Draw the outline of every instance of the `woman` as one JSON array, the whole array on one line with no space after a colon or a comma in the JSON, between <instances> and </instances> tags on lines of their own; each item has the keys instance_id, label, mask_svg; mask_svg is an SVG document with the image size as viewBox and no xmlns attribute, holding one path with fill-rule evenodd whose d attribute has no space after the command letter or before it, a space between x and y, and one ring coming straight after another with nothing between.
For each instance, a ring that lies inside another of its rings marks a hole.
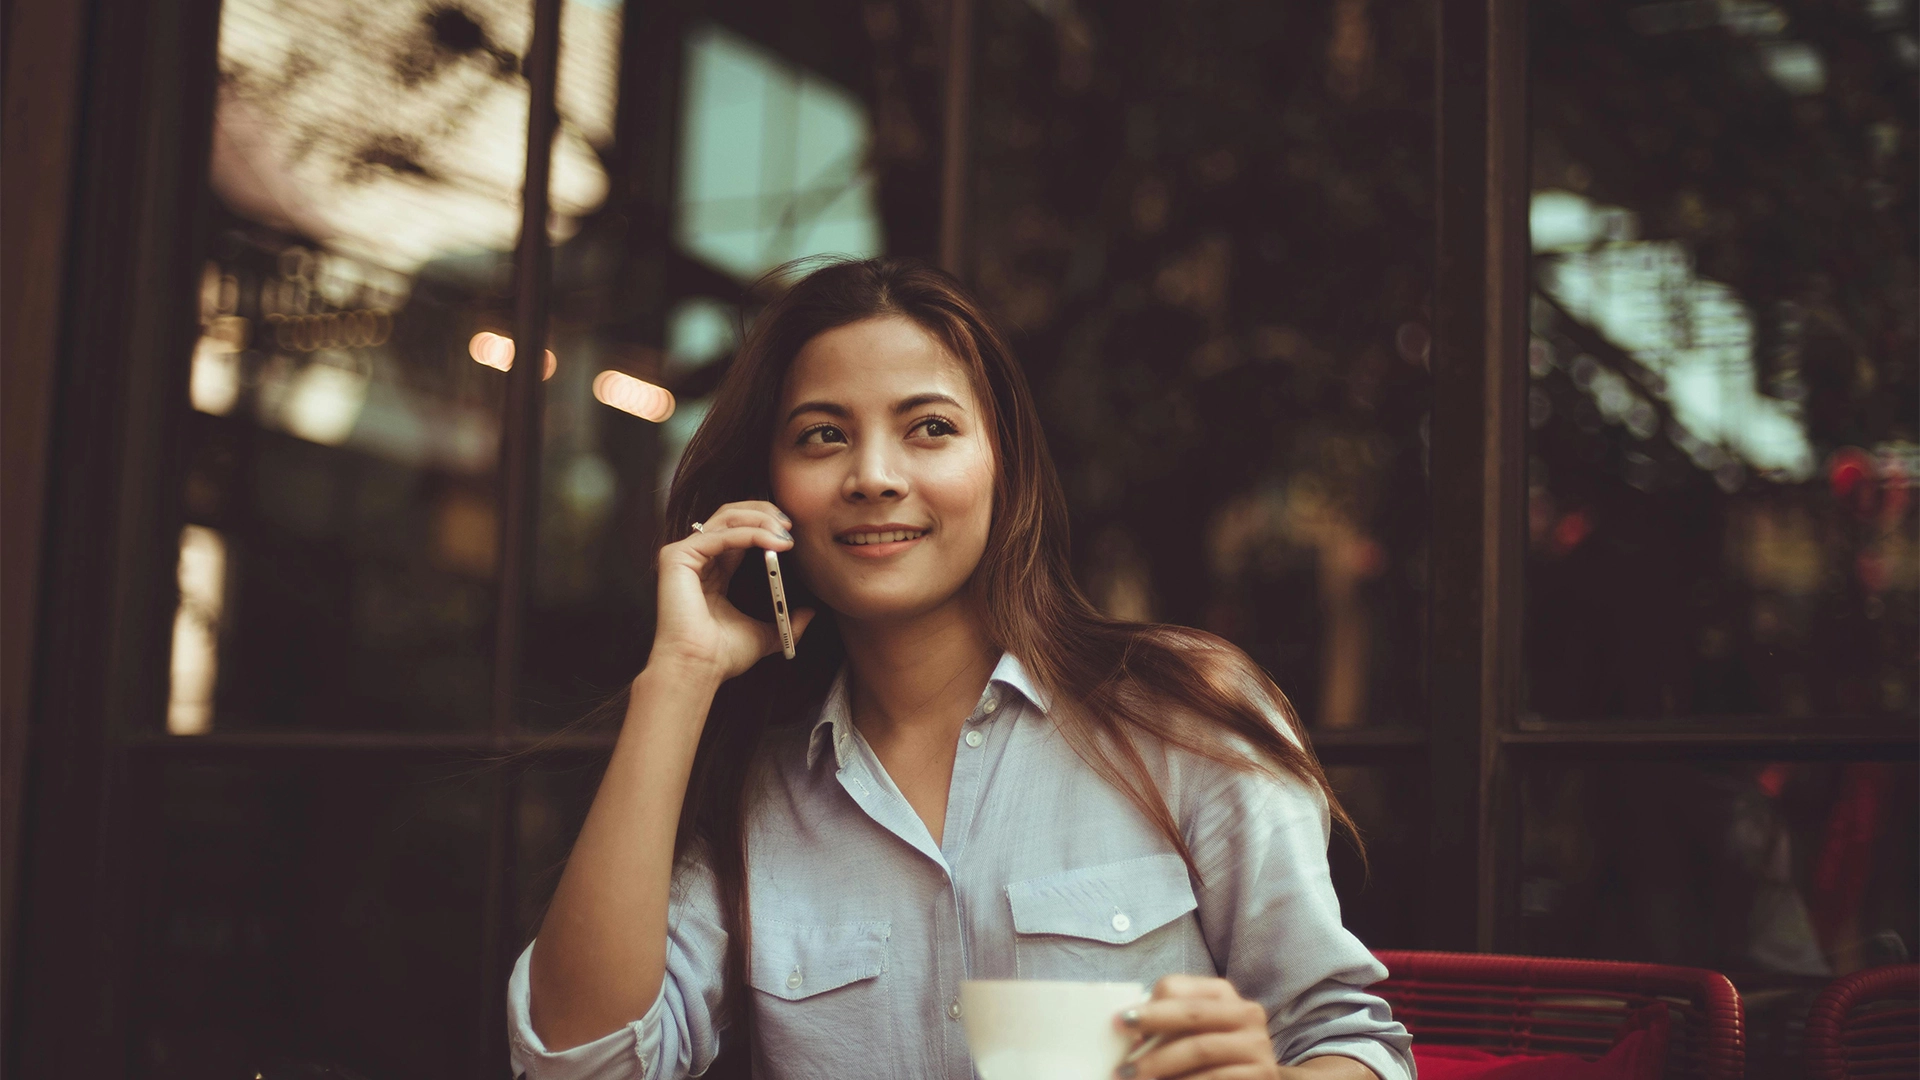
<instances>
[{"instance_id":1,"label":"woman","mask_svg":"<svg viewBox=\"0 0 1920 1080\"><path fill-rule=\"evenodd\" d=\"M1280 693L1241 652L1209 634L1108 620L1088 605L1070 578L1065 506L1025 381L1003 341L951 277L917 263L885 259L827 265L798 282L757 320L675 476L660 553L657 631L608 767L536 940L518 960L509 988L514 1065L531 1079L698 1076L732 1039L752 1047L755 1073L772 1078L970 1078L957 992L962 978L1023 978L1152 982L1154 998L1115 1022L1160 1043L1121 1071L1127 1077L1410 1079L1409 1036L1366 987L1386 972L1341 925L1324 857L1332 820L1350 828ZM799 657L784 661L774 627L742 614L726 596L734 571L762 590L759 548L773 550L816 599L793 614Z\"/></svg>"}]
</instances>

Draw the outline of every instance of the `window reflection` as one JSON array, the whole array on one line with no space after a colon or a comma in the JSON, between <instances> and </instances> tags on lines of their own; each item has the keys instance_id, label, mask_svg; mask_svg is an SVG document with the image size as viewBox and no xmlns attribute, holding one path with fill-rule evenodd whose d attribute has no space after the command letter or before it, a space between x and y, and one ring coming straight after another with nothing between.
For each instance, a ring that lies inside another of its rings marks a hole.
<instances>
[{"instance_id":1,"label":"window reflection","mask_svg":"<svg viewBox=\"0 0 1920 1080\"><path fill-rule=\"evenodd\" d=\"M1648 4L1626 7L1562 0L1532 7L1534 286L1529 401L1528 677L1530 708L1549 717L1878 714L1909 721L1916 701L1920 576L1912 486L1920 436L1916 383L1914 26L1911 5L1869 5L1829 19L1777 5Z\"/></svg>"},{"instance_id":2,"label":"window reflection","mask_svg":"<svg viewBox=\"0 0 1920 1080\"><path fill-rule=\"evenodd\" d=\"M1235 641L1272 672L1314 727L1419 723L1426 503L1421 422L1428 401L1425 353L1431 225L1431 34L1424 5L1388 13L1377 5L1108 4L983 2L977 108L977 277L992 307L1007 320L1039 394L1074 516L1079 575L1092 596L1109 613L1202 626Z\"/></svg>"},{"instance_id":3,"label":"window reflection","mask_svg":"<svg viewBox=\"0 0 1920 1080\"><path fill-rule=\"evenodd\" d=\"M529 89L521 64L532 25L526 0L384 4L355 0L300 5L237 0L222 6L219 89L209 176L216 203L200 292L200 333L184 390L192 407L184 504L191 527L222 537L229 568L217 639L191 621L184 587L169 730L178 732L272 727L442 729L485 725L498 538L497 467L505 357L489 352L493 370L473 361L471 342L511 345L510 251L517 236ZM574 235L607 197L609 179L601 156L613 139L622 9L617 3L570 0L562 6L562 30L572 43L560 64L550 232L559 240ZM573 486L591 502L591 476ZM565 350L546 351L551 374Z\"/></svg>"},{"instance_id":4,"label":"window reflection","mask_svg":"<svg viewBox=\"0 0 1920 1080\"><path fill-rule=\"evenodd\" d=\"M182 530L177 576L180 599L173 628L167 729L172 735L201 735L211 729L214 692L218 671L218 647L226 593L227 553L224 538L213 529L190 525Z\"/></svg>"},{"instance_id":5,"label":"window reflection","mask_svg":"<svg viewBox=\"0 0 1920 1080\"><path fill-rule=\"evenodd\" d=\"M161 1080L266 1076L472 1077L484 1052L473 1046L484 933L479 899L485 882L486 808L469 766L399 766L353 757L212 765L167 762L153 767L139 789L153 794L128 847L129 915L142 927L137 950L127 959L130 1074Z\"/></svg>"},{"instance_id":6,"label":"window reflection","mask_svg":"<svg viewBox=\"0 0 1920 1080\"><path fill-rule=\"evenodd\" d=\"M1521 930L1528 953L1679 963L1729 972L1822 977L1907 959L1915 948L1919 886L1914 876L1916 774L1912 763L1671 762L1531 766L1523 779Z\"/></svg>"},{"instance_id":7,"label":"window reflection","mask_svg":"<svg viewBox=\"0 0 1920 1080\"><path fill-rule=\"evenodd\" d=\"M853 93L722 27L705 23L688 33L676 239L687 252L745 279L792 259L819 252L868 257L881 252L881 234L871 174L865 169L870 132L869 111Z\"/></svg>"},{"instance_id":8,"label":"window reflection","mask_svg":"<svg viewBox=\"0 0 1920 1080\"><path fill-rule=\"evenodd\" d=\"M220 53L221 77L212 162L213 185L226 205L245 218L364 261L409 275L435 258L511 250L517 236L529 99L522 64L533 26L527 0L468 0L461 4L348 0L292 5L272 0L235 0L222 6ZM572 0L564 8L563 33L581 42L560 74L561 125L554 146L550 195L557 233L570 235L578 218L604 201L608 180L594 148L611 140L612 95L620 14L605 3Z\"/></svg>"}]
</instances>

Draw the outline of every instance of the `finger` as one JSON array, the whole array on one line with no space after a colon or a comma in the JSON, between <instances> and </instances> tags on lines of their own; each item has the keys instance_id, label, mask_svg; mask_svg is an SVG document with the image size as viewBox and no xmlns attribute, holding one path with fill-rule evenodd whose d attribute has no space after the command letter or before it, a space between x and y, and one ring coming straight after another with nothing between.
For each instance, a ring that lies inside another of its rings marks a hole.
<instances>
[{"instance_id":1,"label":"finger","mask_svg":"<svg viewBox=\"0 0 1920 1080\"><path fill-rule=\"evenodd\" d=\"M778 534L790 533L791 520L767 503L752 503L748 504L730 504L718 510L710 517L701 523L703 531L745 526L763 527Z\"/></svg>"},{"instance_id":2,"label":"finger","mask_svg":"<svg viewBox=\"0 0 1920 1080\"><path fill-rule=\"evenodd\" d=\"M1277 1064L1264 1064L1242 1063L1206 1069L1181 1076L1177 1080L1273 1080L1280 1075Z\"/></svg>"},{"instance_id":3,"label":"finger","mask_svg":"<svg viewBox=\"0 0 1920 1080\"><path fill-rule=\"evenodd\" d=\"M765 514L786 526L791 527L792 519L772 502L764 500L741 500L723 504L715 510L710 521L732 512L741 511Z\"/></svg>"},{"instance_id":4,"label":"finger","mask_svg":"<svg viewBox=\"0 0 1920 1080\"><path fill-rule=\"evenodd\" d=\"M1223 978L1180 974L1171 974L1162 977L1155 984L1152 995L1154 999L1195 997L1214 998L1238 998L1238 994L1229 981Z\"/></svg>"},{"instance_id":5,"label":"finger","mask_svg":"<svg viewBox=\"0 0 1920 1080\"><path fill-rule=\"evenodd\" d=\"M1263 1065L1273 1061L1273 1053L1264 1031L1235 1030L1228 1032L1206 1032L1168 1041L1131 1063L1131 1074L1125 1066L1115 1072L1122 1080L1182 1077L1205 1069L1241 1065Z\"/></svg>"},{"instance_id":6,"label":"finger","mask_svg":"<svg viewBox=\"0 0 1920 1080\"><path fill-rule=\"evenodd\" d=\"M700 564L718 558L722 553L732 550L745 551L755 546L778 551L789 550L793 545L792 538L767 528L743 525L729 528L713 529L693 534L668 546L698 557Z\"/></svg>"},{"instance_id":7,"label":"finger","mask_svg":"<svg viewBox=\"0 0 1920 1080\"><path fill-rule=\"evenodd\" d=\"M796 643L801 639L817 613L815 609L809 608L791 610L790 617Z\"/></svg>"},{"instance_id":8,"label":"finger","mask_svg":"<svg viewBox=\"0 0 1920 1080\"><path fill-rule=\"evenodd\" d=\"M1152 1000L1123 1012L1119 1021L1123 1027L1144 1034L1230 1031L1247 1026L1257 1005L1238 999L1228 1000L1216 998L1184 997Z\"/></svg>"},{"instance_id":9,"label":"finger","mask_svg":"<svg viewBox=\"0 0 1920 1080\"><path fill-rule=\"evenodd\" d=\"M752 547L726 551L708 563L707 570L702 572L702 581L703 591L711 597L722 595Z\"/></svg>"}]
</instances>

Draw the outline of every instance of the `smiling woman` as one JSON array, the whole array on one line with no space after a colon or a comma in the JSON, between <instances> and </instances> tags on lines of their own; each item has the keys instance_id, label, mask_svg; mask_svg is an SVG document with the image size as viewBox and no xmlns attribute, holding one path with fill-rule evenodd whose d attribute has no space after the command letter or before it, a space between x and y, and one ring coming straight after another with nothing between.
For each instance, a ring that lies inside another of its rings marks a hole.
<instances>
[{"instance_id":1,"label":"smiling woman","mask_svg":"<svg viewBox=\"0 0 1920 1080\"><path fill-rule=\"evenodd\" d=\"M972 1076L960 1025L960 979L1032 977L1155 983L1154 999L1116 1019L1144 1041L1123 1075L1395 1078L1411 1076L1407 1034L1367 987L1386 972L1342 925L1326 862L1333 823L1351 828L1283 695L1239 649L1203 631L1110 619L1087 602L1070 575L1065 504L1022 371L988 318L950 275L907 259L828 262L773 300L748 334L674 478L659 555L658 617L649 663L633 682L622 733L538 934L516 965L509 992L514 1064L531 1079L703 1075L726 1047L751 1056L756 1076ZM779 638L730 602L729 584L755 548L787 553L811 603L792 612L800 644L792 663L773 658Z\"/></svg>"}]
</instances>

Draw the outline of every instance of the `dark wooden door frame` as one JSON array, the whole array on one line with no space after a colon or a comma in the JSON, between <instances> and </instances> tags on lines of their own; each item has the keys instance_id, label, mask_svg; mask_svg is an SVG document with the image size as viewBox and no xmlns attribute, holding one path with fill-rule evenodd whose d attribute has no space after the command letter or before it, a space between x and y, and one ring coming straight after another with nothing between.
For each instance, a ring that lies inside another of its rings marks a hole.
<instances>
[{"instance_id":1,"label":"dark wooden door frame","mask_svg":"<svg viewBox=\"0 0 1920 1080\"><path fill-rule=\"evenodd\" d=\"M68 243L76 119L79 108L85 5L74 3L13 5L6 5L4 114L0 209L0 460L6 464L0 471L0 959L14 956L23 788L38 604L55 347L60 339L60 299ZM12 964L0 964L0 1046L11 1042Z\"/></svg>"},{"instance_id":2,"label":"dark wooden door frame","mask_svg":"<svg viewBox=\"0 0 1920 1080\"><path fill-rule=\"evenodd\" d=\"M128 905L130 804L123 780L127 733L159 729L164 710L179 528L178 430L194 337L216 66L218 0L94 0L84 11L81 107L76 128L71 219L54 352L52 431L47 465L46 534L35 626L36 661L29 724L22 830L19 948L6 959L13 985L3 1065L11 1076L120 1076L128 1071L126 978L131 958Z\"/></svg>"},{"instance_id":3,"label":"dark wooden door frame","mask_svg":"<svg viewBox=\"0 0 1920 1080\"><path fill-rule=\"evenodd\" d=\"M1495 947L1505 887L1499 877L1512 866L1501 850L1512 810L1511 786L1501 754L1501 735L1513 727L1518 707L1524 498L1527 205L1525 0L1438 0L1436 14L1436 219L1429 474L1431 500L1428 685L1432 811L1423 941L1428 948L1484 951Z\"/></svg>"}]
</instances>

